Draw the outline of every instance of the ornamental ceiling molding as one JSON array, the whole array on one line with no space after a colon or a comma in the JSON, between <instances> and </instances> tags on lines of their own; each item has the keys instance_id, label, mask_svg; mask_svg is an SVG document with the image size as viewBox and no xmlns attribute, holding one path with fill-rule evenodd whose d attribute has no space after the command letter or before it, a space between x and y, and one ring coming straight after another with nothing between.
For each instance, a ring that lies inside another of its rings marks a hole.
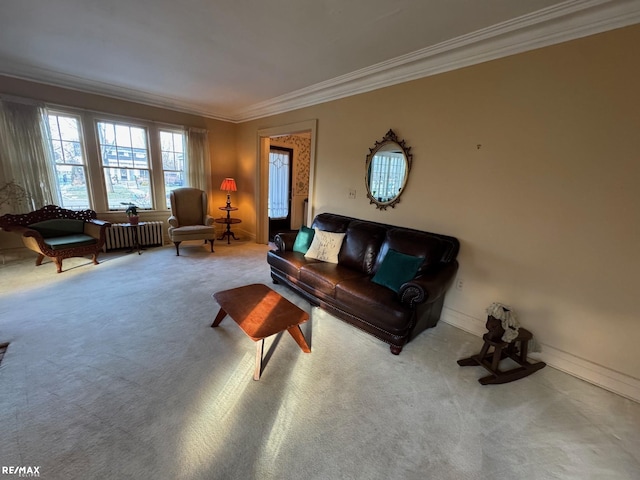
<instances>
[{"instance_id":1,"label":"ornamental ceiling molding","mask_svg":"<svg viewBox=\"0 0 640 480\"><path fill-rule=\"evenodd\" d=\"M235 111L214 111L203 106L135 89L125 88L98 81L89 81L76 76L41 68L29 66L11 59L3 59L4 75L79 91L234 123L249 121L354 95L457 69L635 24L640 23L640 0L569 0L559 4L383 62Z\"/></svg>"},{"instance_id":2,"label":"ornamental ceiling molding","mask_svg":"<svg viewBox=\"0 0 640 480\"><path fill-rule=\"evenodd\" d=\"M254 105L236 112L236 121L243 122L314 105L386 87L552 45L635 24L640 22L640 0L571 0L566 2L526 15L429 47L323 82Z\"/></svg>"}]
</instances>

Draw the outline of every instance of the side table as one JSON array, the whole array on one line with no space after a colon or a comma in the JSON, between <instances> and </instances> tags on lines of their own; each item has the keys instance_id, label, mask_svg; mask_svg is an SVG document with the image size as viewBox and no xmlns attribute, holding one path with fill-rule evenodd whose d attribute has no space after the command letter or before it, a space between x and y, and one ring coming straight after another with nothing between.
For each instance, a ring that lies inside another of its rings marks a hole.
<instances>
[{"instance_id":1,"label":"side table","mask_svg":"<svg viewBox=\"0 0 640 480\"><path fill-rule=\"evenodd\" d=\"M130 250L127 251L127 253L132 253L135 249L140 256L142 252L142 248L139 242L138 227L143 226L147 223L145 222L140 222L136 224L126 223L120 225L127 229L132 229L133 244Z\"/></svg>"},{"instance_id":2,"label":"side table","mask_svg":"<svg viewBox=\"0 0 640 480\"><path fill-rule=\"evenodd\" d=\"M235 236L231 229L231 224L237 224L241 223L241 219L229 217L225 217L221 218L214 219L215 223L226 224L226 231L223 232L222 236L217 239L222 241L226 236L228 240L228 244L230 244L230 239L232 236L235 240L239 240Z\"/></svg>"}]
</instances>

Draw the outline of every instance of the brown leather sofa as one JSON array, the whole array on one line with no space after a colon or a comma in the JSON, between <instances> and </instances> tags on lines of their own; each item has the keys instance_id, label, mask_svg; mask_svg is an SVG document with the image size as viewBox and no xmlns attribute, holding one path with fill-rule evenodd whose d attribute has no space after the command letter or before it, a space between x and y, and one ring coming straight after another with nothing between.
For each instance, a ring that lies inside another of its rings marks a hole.
<instances>
[{"instance_id":1,"label":"brown leather sofa","mask_svg":"<svg viewBox=\"0 0 640 480\"><path fill-rule=\"evenodd\" d=\"M454 237L389 225L324 212L314 219L311 227L330 232L346 232L336 264L329 263L305 257L303 253L292 251L296 236L296 232L277 234L274 239L276 250L269 251L267 257L274 283L285 284L314 305L388 343L393 354L399 354L406 343L427 328L434 327L440 318L446 292L452 283L458 268L457 256L460 242ZM424 259L413 279L403 283L397 292L371 281L390 249Z\"/></svg>"}]
</instances>

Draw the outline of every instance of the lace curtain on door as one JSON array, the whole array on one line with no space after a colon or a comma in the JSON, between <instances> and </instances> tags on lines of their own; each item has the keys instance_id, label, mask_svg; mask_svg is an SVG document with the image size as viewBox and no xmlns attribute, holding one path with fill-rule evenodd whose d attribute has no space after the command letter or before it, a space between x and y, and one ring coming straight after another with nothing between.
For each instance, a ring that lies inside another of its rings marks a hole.
<instances>
[{"instance_id":1,"label":"lace curtain on door","mask_svg":"<svg viewBox=\"0 0 640 480\"><path fill-rule=\"evenodd\" d=\"M271 151L269 157L269 186L268 215L270 219L286 218L289 214L289 203L288 199L289 191L290 159L288 152Z\"/></svg>"}]
</instances>

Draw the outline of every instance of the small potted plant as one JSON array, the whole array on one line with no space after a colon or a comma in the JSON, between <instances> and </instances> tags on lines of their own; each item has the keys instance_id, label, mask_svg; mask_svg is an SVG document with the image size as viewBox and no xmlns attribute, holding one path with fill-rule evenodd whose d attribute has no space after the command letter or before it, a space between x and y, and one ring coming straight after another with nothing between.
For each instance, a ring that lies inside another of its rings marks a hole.
<instances>
[{"instance_id":1,"label":"small potted plant","mask_svg":"<svg viewBox=\"0 0 640 480\"><path fill-rule=\"evenodd\" d=\"M129 223L132 225L137 225L139 222L139 218L137 208L138 208L135 204L131 203L127 203L123 202L122 204L127 206L125 212L128 217Z\"/></svg>"}]
</instances>

